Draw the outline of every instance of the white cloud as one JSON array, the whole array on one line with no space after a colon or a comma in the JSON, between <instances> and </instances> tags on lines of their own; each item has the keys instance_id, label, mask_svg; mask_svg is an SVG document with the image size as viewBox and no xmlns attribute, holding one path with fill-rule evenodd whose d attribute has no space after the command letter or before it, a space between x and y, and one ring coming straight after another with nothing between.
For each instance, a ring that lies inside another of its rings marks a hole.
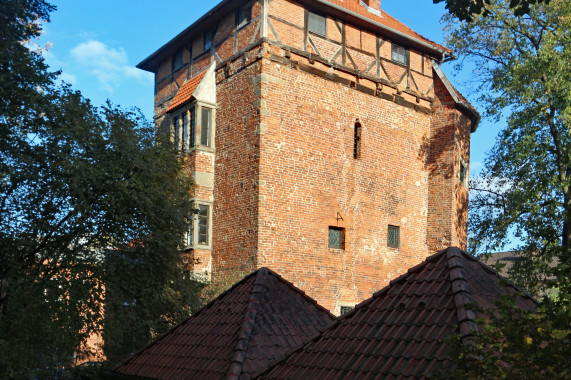
<instances>
[{"instance_id":1,"label":"white cloud","mask_svg":"<svg viewBox=\"0 0 571 380\"><path fill-rule=\"evenodd\" d=\"M89 71L98 81L102 89L110 93L117 87L124 78L136 79L146 83L150 82L151 74L128 65L128 59L124 48L114 49L99 41L92 40L90 41L81 43L71 50L71 55L75 61Z\"/></svg>"}]
</instances>

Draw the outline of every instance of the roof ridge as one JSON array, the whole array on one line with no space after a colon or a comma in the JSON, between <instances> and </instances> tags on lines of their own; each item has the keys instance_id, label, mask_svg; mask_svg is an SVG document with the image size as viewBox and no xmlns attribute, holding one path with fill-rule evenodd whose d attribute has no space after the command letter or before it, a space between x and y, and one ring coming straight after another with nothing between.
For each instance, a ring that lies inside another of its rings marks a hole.
<instances>
[{"instance_id":1,"label":"roof ridge","mask_svg":"<svg viewBox=\"0 0 571 380\"><path fill-rule=\"evenodd\" d=\"M132 355L125 359L121 361L113 367L112 371L114 371L125 364L129 363L130 361L139 356L139 354L163 340L166 337L176 330L183 327L189 320L202 312L207 309L213 306L214 303L220 300L226 296L229 292L245 282L251 277L255 275L259 270L256 270L249 274L226 290L218 295L217 297L210 301L205 305L176 325L164 333L159 335L155 340L139 350Z\"/></svg>"},{"instance_id":2,"label":"roof ridge","mask_svg":"<svg viewBox=\"0 0 571 380\"><path fill-rule=\"evenodd\" d=\"M239 379L241 375L243 366L253 329L255 325L263 295L267 292L268 288L266 283L269 273L268 268L262 267L256 271L256 278L254 282L248 302L247 312L245 314L245 318L242 324L234 350L230 365L225 379Z\"/></svg>"},{"instance_id":3,"label":"roof ridge","mask_svg":"<svg viewBox=\"0 0 571 380\"><path fill-rule=\"evenodd\" d=\"M475 321L476 316L473 310L467 309L466 306L473 303L471 295L472 291L466 277L466 269L462 260L469 256L463 251L455 247L451 247L446 250L446 254L453 297L456 309L459 327L463 342L465 342L465 338L472 336L478 330Z\"/></svg>"}]
</instances>

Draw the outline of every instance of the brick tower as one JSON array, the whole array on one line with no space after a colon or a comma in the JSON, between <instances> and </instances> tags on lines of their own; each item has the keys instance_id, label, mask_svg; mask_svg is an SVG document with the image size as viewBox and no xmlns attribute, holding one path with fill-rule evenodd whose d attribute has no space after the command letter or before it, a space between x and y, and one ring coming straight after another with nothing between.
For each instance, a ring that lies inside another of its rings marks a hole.
<instances>
[{"instance_id":1,"label":"brick tower","mask_svg":"<svg viewBox=\"0 0 571 380\"><path fill-rule=\"evenodd\" d=\"M452 57L452 51L425 38L382 11L379 1L345 0L225 0L141 63L137 67L155 73L155 97L157 129L171 134L185 158L196 184L194 195L199 214L195 215L186 247L190 268L196 275L229 270L250 270L264 266L274 269L334 313L363 300L433 252L452 245L466 248L467 193L470 133L475 131L479 120L478 112L457 92L439 68L440 63Z\"/></svg>"}]
</instances>

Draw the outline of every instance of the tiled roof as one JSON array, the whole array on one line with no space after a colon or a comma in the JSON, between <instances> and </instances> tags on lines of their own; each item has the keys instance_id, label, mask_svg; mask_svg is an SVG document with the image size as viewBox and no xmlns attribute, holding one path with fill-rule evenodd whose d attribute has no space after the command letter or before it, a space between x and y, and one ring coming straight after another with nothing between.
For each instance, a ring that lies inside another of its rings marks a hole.
<instances>
[{"instance_id":1,"label":"tiled roof","mask_svg":"<svg viewBox=\"0 0 571 380\"><path fill-rule=\"evenodd\" d=\"M265 370L271 365L316 336L322 330L334 321L335 317L300 290L267 268L262 268L249 275L180 325L116 367L110 375L157 379L230 379L249 378Z\"/></svg>"},{"instance_id":2,"label":"tiled roof","mask_svg":"<svg viewBox=\"0 0 571 380\"><path fill-rule=\"evenodd\" d=\"M168 108L166 112L172 112L183 106L190 101L192 97L194 92L201 81L204 77L208 70L203 70L203 71L191 78L186 80L182 87L178 91Z\"/></svg>"},{"instance_id":3,"label":"tiled roof","mask_svg":"<svg viewBox=\"0 0 571 380\"><path fill-rule=\"evenodd\" d=\"M367 379L428 378L435 369L446 367L447 362L447 348L442 340L458 327L465 337L476 329L474 312L465 310L464 304L473 303L485 309L494 307L494 302L503 294L513 295L517 290L511 283L504 287L500 285L500 276L492 269L459 249L450 248L434 255L402 276L342 317L318 337L295 352L262 375L262 379ZM534 309L537 303L525 294L518 302L519 306L526 309Z\"/></svg>"},{"instance_id":4,"label":"tiled roof","mask_svg":"<svg viewBox=\"0 0 571 380\"><path fill-rule=\"evenodd\" d=\"M452 50L434 42L416 32L404 24L388 14L384 10L380 9L380 15L370 11L362 4L360 0L325 0L324 3L330 3L355 13L403 34L409 37L419 40L447 53L452 55Z\"/></svg>"}]
</instances>

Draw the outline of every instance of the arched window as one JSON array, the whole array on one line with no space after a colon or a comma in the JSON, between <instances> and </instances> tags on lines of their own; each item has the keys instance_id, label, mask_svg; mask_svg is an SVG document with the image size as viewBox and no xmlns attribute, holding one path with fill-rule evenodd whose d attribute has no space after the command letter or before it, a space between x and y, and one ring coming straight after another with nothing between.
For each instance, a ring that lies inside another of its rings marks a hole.
<instances>
[{"instance_id":1,"label":"arched window","mask_svg":"<svg viewBox=\"0 0 571 380\"><path fill-rule=\"evenodd\" d=\"M361 156L361 149L362 131L362 127L358 120L354 126L354 144L353 155L355 159L359 159Z\"/></svg>"}]
</instances>

